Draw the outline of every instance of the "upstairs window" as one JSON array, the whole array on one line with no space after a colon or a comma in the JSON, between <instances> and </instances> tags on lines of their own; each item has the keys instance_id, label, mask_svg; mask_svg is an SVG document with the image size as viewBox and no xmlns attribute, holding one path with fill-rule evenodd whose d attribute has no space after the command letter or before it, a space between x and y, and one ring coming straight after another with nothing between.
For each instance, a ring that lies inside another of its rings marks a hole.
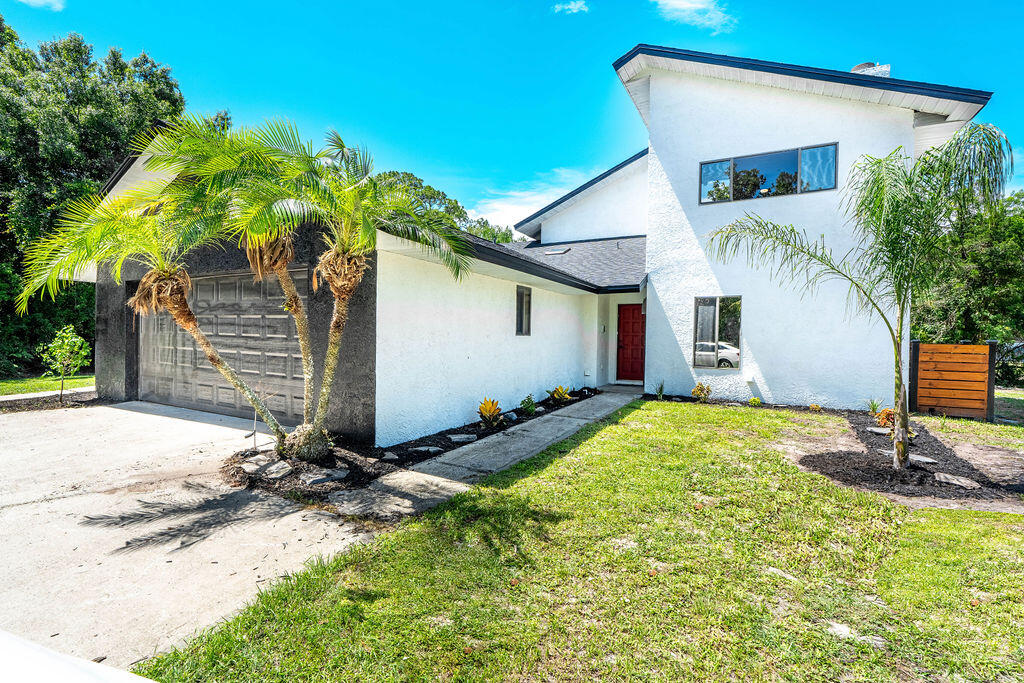
<instances>
[{"instance_id":1,"label":"upstairs window","mask_svg":"<svg viewBox=\"0 0 1024 683\"><path fill-rule=\"evenodd\" d=\"M737 296L727 297L699 297L695 299L693 367L727 368L739 368L740 358L740 328L741 298Z\"/></svg>"},{"instance_id":2,"label":"upstairs window","mask_svg":"<svg viewBox=\"0 0 1024 683\"><path fill-rule=\"evenodd\" d=\"M531 302L532 292L531 288L522 286L517 286L516 291L516 336L529 336L531 332Z\"/></svg>"},{"instance_id":3,"label":"upstairs window","mask_svg":"<svg viewBox=\"0 0 1024 683\"><path fill-rule=\"evenodd\" d=\"M707 162L702 163L700 169L700 203L704 204L745 199L753 199L834 189L836 185L837 144L829 144Z\"/></svg>"}]
</instances>

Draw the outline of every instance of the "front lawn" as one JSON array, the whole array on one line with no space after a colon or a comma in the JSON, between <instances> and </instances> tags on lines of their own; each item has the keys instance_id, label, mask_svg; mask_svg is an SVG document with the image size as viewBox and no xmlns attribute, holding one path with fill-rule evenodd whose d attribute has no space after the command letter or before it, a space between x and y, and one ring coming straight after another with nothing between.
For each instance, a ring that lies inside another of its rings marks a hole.
<instances>
[{"instance_id":1,"label":"front lawn","mask_svg":"<svg viewBox=\"0 0 1024 683\"><path fill-rule=\"evenodd\" d=\"M996 406L996 412L997 416L1024 424L1024 389L1020 388L1003 388L995 390Z\"/></svg>"},{"instance_id":2,"label":"front lawn","mask_svg":"<svg viewBox=\"0 0 1024 683\"><path fill-rule=\"evenodd\" d=\"M1012 679L1024 669L1024 521L1017 515L930 510L912 512L877 495L836 486L822 476L801 472L771 446L796 434L824 436L842 419L837 416L663 402L637 403L530 460L365 546L320 563L260 594L253 605L183 649L140 664L139 673L161 680L574 679L583 678L873 680L956 677L974 680Z\"/></svg>"},{"instance_id":3,"label":"front lawn","mask_svg":"<svg viewBox=\"0 0 1024 683\"><path fill-rule=\"evenodd\" d=\"M35 377L31 378L20 378L0 380L0 396L7 395L48 391L55 391L60 389L60 380L46 377ZM95 382L94 375L75 375L65 380L65 390L75 388L94 386Z\"/></svg>"}]
</instances>

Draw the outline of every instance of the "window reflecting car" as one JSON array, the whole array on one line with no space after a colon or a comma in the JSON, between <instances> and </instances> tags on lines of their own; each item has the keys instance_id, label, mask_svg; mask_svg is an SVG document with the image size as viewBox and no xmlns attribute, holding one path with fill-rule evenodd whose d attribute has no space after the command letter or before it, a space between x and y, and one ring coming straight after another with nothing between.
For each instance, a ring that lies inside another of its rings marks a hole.
<instances>
[{"instance_id":1,"label":"window reflecting car","mask_svg":"<svg viewBox=\"0 0 1024 683\"><path fill-rule=\"evenodd\" d=\"M736 346L725 342L717 342L717 367L724 368L738 367L739 363L740 351ZM715 342L698 342L695 346L695 356L694 365L700 367L716 367Z\"/></svg>"}]
</instances>

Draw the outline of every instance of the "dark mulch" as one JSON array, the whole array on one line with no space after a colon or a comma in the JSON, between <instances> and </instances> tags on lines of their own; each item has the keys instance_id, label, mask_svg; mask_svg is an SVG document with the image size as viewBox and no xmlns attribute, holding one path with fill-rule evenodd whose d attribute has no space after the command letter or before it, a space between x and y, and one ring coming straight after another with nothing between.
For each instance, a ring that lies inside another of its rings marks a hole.
<instances>
[{"instance_id":1,"label":"dark mulch","mask_svg":"<svg viewBox=\"0 0 1024 683\"><path fill-rule=\"evenodd\" d=\"M911 420L911 430L916 433L910 449L911 454L935 459L936 463L912 463L902 471L892 469L892 456L881 453L881 448L891 452L892 442L888 436L868 432L866 428L876 426L873 418L865 412L851 411L844 414L859 441L864 445L866 451L840 450L804 455L799 460L801 465L843 484L885 493L914 497L925 496L949 499L996 499L1016 495L1016 491L990 479L986 474L962 458L928 431L924 425ZM980 484L980 489L966 489L955 485L939 483L934 477L936 471L972 479Z\"/></svg>"},{"instance_id":2,"label":"dark mulch","mask_svg":"<svg viewBox=\"0 0 1024 683\"><path fill-rule=\"evenodd\" d=\"M307 504L324 503L329 494L337 491L363 488L380 476L409 467L467 444L453 442L449 437L455 434L474 434L478 440L549 413L600 393L597 389L586 388L571 392L571 400L561 405L554 405L549 398L536 403L545 410L528 415L520 408L509 411L517 416L515 420L506 419L497 427L488 427L479 421L384 448L355 443L336 443L329 460L316 465L293 459L286 460L295 470L287 476L279 479L271 479L258 475L250 475L241 470L242 461L261 452L252 449L236 453L230 457L222 468L223 475L233 485L257 488ZM308 486L299 479L301 472L323 469L333 469L344 466L350 472L343 480ZM425 445L442 449L433 453L414 450ZM388 453L398 459L382 460ZM273 457L273 452L262 451Z\"/></svg>"},{"instance_id":3,"label":"dark mulch","mask_svg":"<svg viewBox=\"0 0 1024 683\"><path fill-rule=\"evenodd\" d=\"M63 403L59 402L57 396L50 396L38 398L29 398L11 401L0 401L0 413L7 413L68 408L77 408L101 405L108 405L113 402L99 399L95 391L65 394Z\"/></svg>"}]
</instances>

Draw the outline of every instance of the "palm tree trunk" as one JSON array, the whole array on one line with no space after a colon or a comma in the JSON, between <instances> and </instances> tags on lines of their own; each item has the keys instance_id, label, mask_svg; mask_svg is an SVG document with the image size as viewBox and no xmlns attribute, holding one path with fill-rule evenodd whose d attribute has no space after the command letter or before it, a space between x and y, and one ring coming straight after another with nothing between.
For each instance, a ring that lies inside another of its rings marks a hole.
<instances>
[{"instance_id":1,"label":"palm tree trunk","mask_svg":"<svg viewBox=\"0 0 1024 683\"><path fill-rule=\"evenodd\" d=\"M173 316L177 324L192 336L203 351L210 364L224 376L226 380L240 392L254 408L273 433L280 447L286 435L283 429L264 402L237 374L221 357L200 328L194 315L189 310Z\"/></svg>"},{"instance_id":2,"label":"palm tree trunk","mask_svg":"<svg viewBox=\"0 0 1024 683\"><path fill-rule=\"evenodd\" d=\"M293 317L301 351L304 384L303 423L308 424L313 420L313 390L312 386L314 370L310 341L308 318L305 308L295 286L294 282L286 266L280 266L274 270L286 298L285 307Z\"/></svg>"},{"instance_id":3,"label":"palm tree trunk","mask_svg":"<svg viewBox=\"0 0 1024 683\"><path fill-rule=\"evenodd\" d=\"M313 424L314 432L319 433L324 429L330 397L338 363L343 331L347 321L349 296L341 297L336 296L329 330L326 354L324 361L321 385Z\"/></svg>"},{"instance_id":4,"label":"palm tree trunk","mask_svg":"<svg viewBox=\"0 0 1024 683\"><path fill-rule=\"evenodd\" d=\"M894 418L894 438L893 467L897 470L905 469L909 461L909 417L907 395L902 366L903 315L901 310L901 318L897 326L897 339L894 343L895 375Z\"/></svg>"}]
</instances>

